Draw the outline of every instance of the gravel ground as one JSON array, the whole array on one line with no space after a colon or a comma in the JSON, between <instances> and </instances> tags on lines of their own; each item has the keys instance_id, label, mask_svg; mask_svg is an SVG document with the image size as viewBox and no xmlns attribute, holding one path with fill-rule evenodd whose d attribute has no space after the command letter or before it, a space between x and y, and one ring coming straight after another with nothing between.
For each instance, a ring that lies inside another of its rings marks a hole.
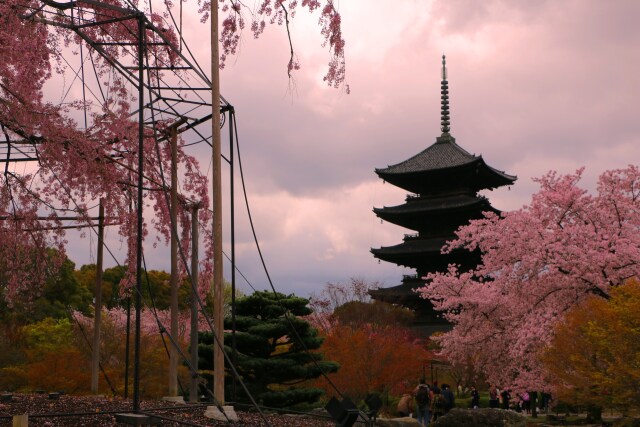
<instances>
[{"instance_id":1,"label":"gravel ground","mask_svg":"<svg viewBox=\"0 0 640 427\"><path fill-rule=\"evenodd\" d=\"M12 426L12 419L14 415L29 414L29 426L107 426L126 425L116 423L115 413L129 412L132 408L132 401L115 398L88 396L76 396L62 395L56 400L50 400L48 394L14 394L11 402L0 403L0 426ZM162 419L161 426L217 426L230 425L231 423L211 420L204 416L206 405L175 405L167 402L157 401L144 401L140 403L141 410L153 415ZM258 413L238 412L239 422L232 424L237 426L308 427L332 427L336 424L330 420L301 416L270 414L265 414L268 425Z\"/></svg>"}]
</instances>

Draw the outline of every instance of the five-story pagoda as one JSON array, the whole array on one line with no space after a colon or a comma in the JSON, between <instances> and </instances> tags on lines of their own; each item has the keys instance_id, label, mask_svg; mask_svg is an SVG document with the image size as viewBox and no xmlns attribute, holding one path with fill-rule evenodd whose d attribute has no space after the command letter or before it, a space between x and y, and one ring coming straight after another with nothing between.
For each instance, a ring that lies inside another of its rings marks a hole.
<instances>
[{"instance_id":1,"label":"five-story pagoda","mask_svg":"<svg viewBox=\"0 0 640 427\"><path fill-rule=\"evenodd\" d=\"M429 301L419 298L414 290L425 285L423 277L432 272L445 271L449 264L459 264L461 269L470 269L480 262L480 253L459 249L443 255L440 250L446 242L453 239L458 228L473 219L483 218L482 212L489 211L498 212L484 196L478 195L479 190L496 188L514 183L517 178L488 166L481 156L472 155L456 144L450 132L448 87L446 63L443 54L441 92L441 136L436 138L436 142L418 154L402 162L375 171L377 175L385 181L410 192L402 205L372 209L381 219L414 231L415 233L405 235L402 243L370 250L376 258L414 269L418 274L404 277L401 285L370 291L371 297L377 300L400 305L417 311L417 324L434 325L445 322L436 315Z\"/></svg>"}]
</instances>

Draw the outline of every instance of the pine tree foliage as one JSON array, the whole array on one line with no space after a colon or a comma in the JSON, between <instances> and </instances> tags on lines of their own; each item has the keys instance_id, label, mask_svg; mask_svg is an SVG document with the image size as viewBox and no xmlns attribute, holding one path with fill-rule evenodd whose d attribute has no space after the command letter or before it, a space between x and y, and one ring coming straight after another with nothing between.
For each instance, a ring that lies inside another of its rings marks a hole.
<instances>
[{"instance_id":1,"label":"pine tree foliage","mask_svg":"<svg viewBox=\"0 0 640 427\"><path fill-rule=\"evenodd\" d=\"M339 367L338 363L323 360L322 354L315 351L320 348L323 340L309 322L301 317L311 314L307 299L292 295L276 294L266 291L258 291L251 295L236 300L236 326L237 370L250 392L259 403L271 407L289 407L304 403L313 403L323 394L322 390L301 385L305 381L319 377L323 372L327 373L336 372ZM209 332L200 335L200 368L211 369L212 365L213 338ZM232 335L229 331L225 335L225 349L232 358ZM248 397L238 384L237 389L237 401L248 401ZM228 370L226 383L228 396L231 396L232 379ZM232 326L230 316L225 321L225 330L230 331ZM297 331L297 335L293 333L292 326Z\"/></svg>"}]
</instances>

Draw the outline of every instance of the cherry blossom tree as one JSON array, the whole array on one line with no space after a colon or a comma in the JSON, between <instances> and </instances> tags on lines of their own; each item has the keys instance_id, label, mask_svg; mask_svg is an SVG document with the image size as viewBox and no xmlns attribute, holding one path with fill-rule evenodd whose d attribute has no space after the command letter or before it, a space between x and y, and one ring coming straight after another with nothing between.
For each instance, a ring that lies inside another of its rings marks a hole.
<instances>
[{"instance_id":1,"label":"cherry blossom tree","mask_svg":"<svg viewBox=\"0 0 640 427\"><path fill-rule=\"evenodd\" d=\"M103 101L97 104L82 100L55 103L45 97L45 85L55 75L73 74L64 57L66 50L78 54L81 38L66 30L65 14L57 14L47 22L42 19L45 2L41 0L5 0L0 5L0 139L30 145L38 159L37 168L19 174L6 163L0 179L0 264L5 273L3 286L8 300L18 293L32 292L36 296L46 282L46 277L62 265L66 240L58 215L72 214L91 224L89 211L99 200L103 198L106 216L118 225L118 231L128 251L124 264L129 265L129 285L134 274L137 233L136 210L131 194L137 183L138 122L131 112L135 110L135 96L125 78L114 72L113 61L125 54L137 57L135 22L119 19L115 8L96 9L103 21L101 25L87 26L85 31L97 43L102 44L102 55L90 57L97 77L110 82ZM251 13L251 28L255 38L261 34L267 24L284 24L289 30L289 21L301 7L309 12L320 11L319 25L331 54L328 73L324 78L330 86L339 87L344 81L344 41L341 34L340 17L331 0L307 0L299 1L265 0L254 10L237 1L223 0L219 4L223 15L221 45L224 59L236 52L245 23L244 13ZM143 238L153 230L158 240L171 238L171 225L164 176L170 169L171 155L166 139L166 128L172 124L160 120L144 128L145 171L144 202L154 213L153 219L145 218ZM183 272L188 264L190 219L186 203L196 200L207 207L209 197L207 179L195 158L187 153L185 141L179 140L178 159L181 171L179 219L183 252L187 255ZM165 1L165 12L149 13L149 21L162 30L162 43L149 43L148 53L156 63L180 66L181 58L165 44L177 46L180 39L175 28L169 24L168 11L173 3ZM208 243L200 277L200 290L208 289L211 275L211 239L205 239ZM135 4L141 10L151 9L143 2L124 0L109 0L101 3L126 9ZM202 208L199 220L204 231L212 219L208 210ZM210 3L205 1L200 4L203 21L207 19ZM49 247L57 248L58 258L43 257ZM292 49L289 72L299 67ZM158 33L146 28L147 37L155 42ZM159 72L150 74L151 82L157 82L160 77ZM130 47L124 49L115 48L118 42ZM77 120L85 114L84 125ZM57 27L49 25L52 21L62 25Z\"/></svg>"},{"instance_id":2,"label":"cherry blossom tree","mask_svg":"<svg viewBox=\"0 0 640 427\"><path fill-rule=\"evenodd\" d=\"M268 24L284 25L287 31L290 45L290 56L287 66L287 73L291 77L292 71L300 69L300 64L296 56L290 31L290 20L294 18L298 10L305 9L312 14L319 9L320 13L318 22L324 39L323 47L328 46L330 53L330 59L327 72L323 79L328 85L339 89L345 82L345 41L342 36L341 17L334 4L334 0L260 0L257 8L250 8L242 2L237 0L220 0L220 9L226 16L222 18L220 39L221 47L221 68L224 67L227 57L236 54L241 38L241 31L248 25L244 12L250 15L250 27L254 37L259 38ZM211 6L211 0L198 0L203 23L208 19ZM349 92L348 84L344 89Z\"/></svg>"},{"instance_id":3,"label":"cherry blossom tree","mask_svg":"<svg viewBox=\"0 0 640 427\"><path fill-rule=\"evenodd\" d=\"M637 166L607 171L599 177L596 195L578 186L583 168L568 176L550 172L538 180L540 191L533 196L530 204L517 211L501 214L485 213L485 217L457 230L457 237L442 250L448 251L458 247L482 251L482 262L472 271L459 271L456 265L451 265L448 272L428 275L430 283L419 291L424 298L429 298L453 325L453 329L439 338L443 353L452 361L471 361L484 372L491 383L516 389L548 390L540 357L541 350L551 338L555 326L570 308L592 296L609 298L611 289L621 285L627 279L640 276L640 172Z\"/></svg>"}]
</instances>

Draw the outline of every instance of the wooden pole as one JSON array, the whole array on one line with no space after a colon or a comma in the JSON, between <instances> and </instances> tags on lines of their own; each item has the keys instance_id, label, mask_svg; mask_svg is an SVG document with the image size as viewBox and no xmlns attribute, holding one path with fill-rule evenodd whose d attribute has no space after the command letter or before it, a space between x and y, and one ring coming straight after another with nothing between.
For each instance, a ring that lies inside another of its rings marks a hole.
<instances>
[{"instance_id":1,"label":"wooden pole","mask_svg":"<svg viewBox=\"0 0 640 427\"><path fill-rule=\"evenodd\" d=\"M99 394L99 380L100 348L101 326L102 294L103 257L104 221L104 210L103 199L100 199L99 206L98 231L98 241L97 254L96 271L94 295L94 330L92 348L91 375L91 394Z\"/></svg>"},{"instance_id":2,"label":"wooden pole","mask_svg":"<svg viewBox=\"0 0 640 427\"><path fill-rule=\"evenodd\" d=\"M28 416L27 414L23 414L21 415L17 415L13 416L12 421L12 423L13 427L28 427Z\"/></svg>"},{"instance_id":3,"label":"wooden pole","mask_svg":"<svg viewBox=\"0 0 640 427\"><path fill-rule=\"evenodd\" d=\"M213 240L213 268L214 272L213 297L214 333L217 338L218 343L214 344L213 358L214 372L214 397L221 404L225 403L224 388L224 357L221 345L224 339L223 318L223 287L222 254L222 220L221 149L221 142L219 60L218 19L218 0L211 0L211 74L212 110L212 166Z\"/></svg>"},{"instance_id":4,"label":"wooden pole","mask_svg":"<svg viewBox=\"0 0 640 427\"><path fill-rule=\"evenodd\" d=\"M198 225L198 212L199 206L197 203L192 206L192 246L191 269L192 290L191 305L190 349L191 361L192 367L194 371L191 378L189 396L189 402L193 403L198 402L198 379L197 375L198 367L198 305L197 300L198 278L199 261L198 256Z\"/></svg>"},{"instance_id":5,"label":"wooden pole","mask_svg":"<svg viewBox=\"0 0 640 427\"><path fill-rule=\"evenodd\" d=\"M170 126L170 133L171 155L171 180L170 203L171 230L170 249L170 269L170 330L171 336L177 343L178 331L178 247L177 224L178 205L177 190L177 130L176 126ZM177 371L179 354L175 345L170 345L170 352L169 381L169 396L178 396L178 391Z\"/></svg>"},{"instance_id":6,"label":"wooden pole","mask_svg":"<svg viewBox=\"0 0 640 427\"><path fill-rule=\"evenodd\" d=\"M142 279L143 223L144 153L144 83L145 34L145 18L143 13L139 12L137 17L138 23L138 145L138 153L137 158L138 162L137 205L136 267L136 277L135 310L136 314L135 325L134 358L133 393L133 413L140 412L140 355L141 333Z\"/></svg>"}]
</instances>

